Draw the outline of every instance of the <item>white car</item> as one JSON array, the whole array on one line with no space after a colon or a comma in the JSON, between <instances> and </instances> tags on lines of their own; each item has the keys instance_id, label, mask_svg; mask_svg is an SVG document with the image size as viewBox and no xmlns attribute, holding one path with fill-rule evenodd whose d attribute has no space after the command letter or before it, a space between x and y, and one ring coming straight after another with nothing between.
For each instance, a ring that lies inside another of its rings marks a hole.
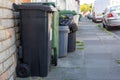
<instances>
[{"instance_id":1,"label":"white car","mask_svg":"<svg viewBox=\"0 0 120 80\"><path fill-rule=\"evenodd\" d=\"M104 14L103 17L103 21L102 24L103 22L103 27L109 30L113 27L118 27L119 26L120 28L120 5L113 5L115 6L111 6L106 8L104 13L102 14Z\"/></svg>"},{"instance_id":2,"label":"white car","mask_svg":"<svg viewBox=\"0 0 120 80\"><path fill-rule=\"evenodd\" d=\"M92 14L90 12L87 16L88 19L92 19Z\"/></svg>"},{"instance_id":3,"label":"white car","mask_svg":"<svg viewBox=\"0 0 120 80\"><path fill-rule=\"evenodd\" d=\"M95 0L94 4L93 2L92 13L93 18L92 21L95 22L102 22L103 15L102 14L105 9L109 4L109 0Z\"/></svg>"}]
</instances>

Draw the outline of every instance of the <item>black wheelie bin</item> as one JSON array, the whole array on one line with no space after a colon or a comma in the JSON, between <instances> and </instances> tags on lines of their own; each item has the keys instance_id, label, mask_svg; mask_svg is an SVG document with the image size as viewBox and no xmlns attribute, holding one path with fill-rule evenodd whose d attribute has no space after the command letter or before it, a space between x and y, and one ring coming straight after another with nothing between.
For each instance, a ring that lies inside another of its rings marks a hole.
<instances>
[{"instance_id":1,"label":"black wheelie bin","mask_svg":"<svg viewBox=\"0 0 120 80\"><path fill-rule=\"evenodd\" d=\"M46 77L48 73L50 68L51 55L52 49L51 51L52 37L52 19L52 14L53 10L48 6L44 5L32 5L28 4L24 5L19 5L13 4L14 7L16 11L19 11L20 15L21 39L21 46L20 44L22 50L18 51L21 52L18 54L22 54L22 58L17 65L16 72L17 70L17 76L20 77L38 76L39 77Z\"/></svg>"},{"instance_id":2,"label":"black wheelie bin","mask_svg":"<svg viewBox=\"0 0 120 80\"><path fill-rule=\"evenodd\" d=\"M57 66L58 62L58 58L59 50L58 48L59 44L59 38L58 40L59 36L58 37L59 33L59 28L58 30L59 22L59 12L57 8L56 7L55 3L53 2L39 2L35 3L37 2L33 2L31 3L23 3L23 5L29 5L27 4L33 5L37 5L35 4L40 5L46 5L51 7L54 8L54 12L52 18L52 51L51 60L51 64L54 64L52 65Z\"/></svg>"},{"instance_id":3,"label":"black wheelie bin","mask_svg":"<svg viewBox=\"0 0 120 80\"><path fill-rule=\"evenodd\" d=\"M78 29L77 25L75 25L77 24L73 22L73 24L72 22L69 26L70 32L68 35L68 52L72 52L76 50L76 32Z\"/></svg>"}]
</instances>

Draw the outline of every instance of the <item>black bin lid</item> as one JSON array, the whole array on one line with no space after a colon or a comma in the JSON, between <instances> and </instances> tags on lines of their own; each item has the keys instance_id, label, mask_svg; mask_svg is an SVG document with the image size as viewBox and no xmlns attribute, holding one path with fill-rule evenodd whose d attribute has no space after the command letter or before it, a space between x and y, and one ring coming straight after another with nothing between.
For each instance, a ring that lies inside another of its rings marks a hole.
<instances>
[{"instance_id":1,"label":"black bin lid","mask_svg":"<svg viewBox=\"0 0 120 80\"><path fill-rule=\"evenodd\" d=\"M33 4L20 5L13 4L13 5L16 11L17 10L39 10L47 12L52 12L56 11L55 8L50 6L37 4L31 5Z\"/></svg>"},{"instance_id":2,"label":"black bin lid","mask_svg":"<svg viewBox=\"0 0 120 80\"><path fill-rule=\"evenodd\" d=\"M26 3L21 3L24 5L30 4L35 5L33 4L45 5L49 6L52 5L53 7L57 7L56 6L55 2L28 2Z\"/></svg>"}]
</instances>

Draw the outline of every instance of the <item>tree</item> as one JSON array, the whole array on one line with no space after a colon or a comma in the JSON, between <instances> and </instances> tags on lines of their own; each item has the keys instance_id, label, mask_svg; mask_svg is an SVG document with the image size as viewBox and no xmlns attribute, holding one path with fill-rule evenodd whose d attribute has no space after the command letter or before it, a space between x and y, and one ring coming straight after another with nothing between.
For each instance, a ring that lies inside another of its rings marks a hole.
<instances>
[{"instance_id":1,"label":"tree","mask_svg":"<svg viewBox=\"0 0 120 80\"><path fill-rule=\"evenodd\" d=\"M83 12L88 12L89 11L90 12L92 8L92 4L83 4L81 5L80 6L80 11Z\"/></svg>"},{"instance_id":2,"label":"tree","mask_svg":"<svg viewBox=\"0 0 120 80\"><path fill-rule=\"evenodd\" d=\"M80 11L83 12L88 10L88 6L85 4L81 5L80 6Z\"/></svg>"}]
</instances>

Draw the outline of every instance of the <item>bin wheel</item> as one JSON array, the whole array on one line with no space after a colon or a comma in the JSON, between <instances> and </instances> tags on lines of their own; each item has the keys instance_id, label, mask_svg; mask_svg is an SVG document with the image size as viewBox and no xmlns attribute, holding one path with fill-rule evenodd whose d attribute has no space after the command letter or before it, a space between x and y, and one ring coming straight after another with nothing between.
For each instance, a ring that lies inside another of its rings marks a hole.
<instances>
[{"instance_id":1,"label":"bin wheel","mask_svg":"<svg viewBox=\"0 0 120 80\"><path fill-rule=\"evenodd\" d=\"M54 66L57 66L58 62L57 64L57 55L55 55L54 58Z\"/></svg>"},{"instance_id":2,"label":"bin wheel","mask_svg":"<svg viewBox=\"0 0 120 80\"><path fill-rule=\"evenodd\" d=\"M53 61L54 66L57 66L58 62L58 59L57 52L56 48L54 48L54 52Z\"/></svg>"},{"instance_id":3,"label":"bin wheel","mask_svg":"<svg viewBox=\"0 0 120 80\"><path fill-rule=\"evenodd\" d=\"M24 77L22 78L26 77L29 77L30 75L30 69L27 64L21 63L23 64L19 64L17 67L17 68L16 72L18 77Z\"/></svg>"}]
</instances>

